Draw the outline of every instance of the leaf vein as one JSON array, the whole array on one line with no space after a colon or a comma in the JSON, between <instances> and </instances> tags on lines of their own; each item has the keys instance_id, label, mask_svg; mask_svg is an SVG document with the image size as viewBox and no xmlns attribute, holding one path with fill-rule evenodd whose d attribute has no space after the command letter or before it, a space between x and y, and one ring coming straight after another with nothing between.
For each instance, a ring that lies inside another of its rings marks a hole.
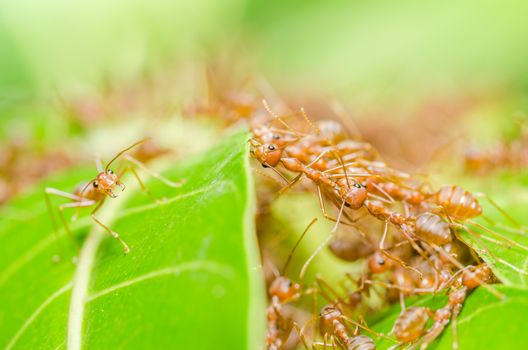
<instances>
[{"instance_id":1,"label":"leaf vein","mask_svg":"<svg viewBox=\"0 0 528 350\"><path fill-rule=\"evenodd\" d=\"M41 304L37 308L22 325L18 331L15 334L11 340L6 347L6 350L12 349L12 348L16 342L24 332L46 307L53 302L53 301L66 292L73 286L71 281L64 286L55 292L49 297Z\"/></svg>"},{"instance_id":2,"label":"leaf vein","mask_svg":"<svg viewBox=\"0 0 528 350\"><path fill-rule=\"evenodd\" d=\"M95 293L89 296L85 299L85 303L88 303L98 298L135 284L140 282L161 276L173 274L176 275L183 272L197 270L206 270L223 276L227 278L232 278L234 275L234 271L232 267L213 261L201 260L203 261L196 261L183 263L179 265L165 268L154 271L115 285Z\"/></svg>"}]
</instances>

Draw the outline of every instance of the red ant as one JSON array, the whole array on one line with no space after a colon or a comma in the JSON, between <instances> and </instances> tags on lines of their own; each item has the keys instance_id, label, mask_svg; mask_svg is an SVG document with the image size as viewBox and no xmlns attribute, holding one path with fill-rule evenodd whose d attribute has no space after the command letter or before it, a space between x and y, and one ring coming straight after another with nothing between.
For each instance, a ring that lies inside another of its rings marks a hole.
<instances>
[{"instance_id":1,"label":"red ant","mask_svg":"<svg viewBox=\"0 0 528 350\"><path fill-rule=\"evenodd\" d=\"M485 286L489 283L493 282L494 276L490 268L487 264L483 263L476 266L469 266L459 271L451 277L451 289L448 294L448 302L444 307L434 311L426 307L412 307L408 308L402 312L395 322L392 332L400 342L397 346L404 344L415 343L422 337L421 350L426 349L430 343L436 339L443 331L450 321L453 323L453 349L458 349L458 343L456 333L456 321L469 291L479 286ZM430 319L434 321L433 325L426 331L427 324Z\"/></svg>"},{"instance_id":2,"label":"red ant","mask_svg":"<svg viewBox=\"0 0 528 350\"><path fill-rule=\"evenodd\" d=\"M267 312L268 323L267 328L266 343L269 350L279 350L283 348L284 343L289 337L294 328L298 333L304 344L305 342L304 336L302 330L295 322L288 324L287 319L284 314L284 305L290 302L298 300L302 294L307 294L312 292L312 290L301 292L301 285L284 276L287 268L292 259L293 255L301 241L318 219L313 219L309 224L301 235L292 249L285 263L281 276L277 276L270 285L268 292L271 300Z\"/></svg>"},{"instance_id":3,"label":"red ant","mask_svg":"<svg viewBox=\"0 0 528 350\"><path fill-rule=\"evenodd\" d=\"M336 345L345 350L375 350L376 347L372 338L360 334L360 328L378 337L383 337L392 340L393 339L370 329L361 316L359 323L346 316L339 307L338 305L326 305L321 311L319 315L319 328L323 336L323 342L314 342L311 347L315 349L318 345L326 349L328 345L335 349ZM355 330L351 332L349 329L349 325L355 326Z\"/></svg>"},{"instance_id":4,"label":"red ant","mask_svg":"<svg viewBox=\"0 0 528 350\"><path fill-rule=\"evenodd\" d=\"M114 198L119 197L112 191L118 186L123 192L126 186L120 181L126 171L131 171L143 190L149 192L132 165L140 168L167 185L174 188L179 187L185 182L183 180L177 183L171 181L147 168L144 164L129 155L124 155L124 153L146 142L147 138L135 143L116 154L104 168L100 161L96 161L98 173L95 178L77 188L74 193L65 192L54 188L48 187L44 190L47 205L54 223L56 231L57 227L52 211L50 195L53 195L72 200L74 202L59 205L58 209L62 223L73 242L75 242L71 231L65 218L63 211L67 208L73 208L90 207L95 206L90 215L93 220L106 231L121 243L125 254L129 253L130 249L123 239L114 231L99 220L95 215L104 203L107 197ZM110 167L113 162L122 157L130 163L128 166L117 174ZM73 220L77 218L77 213L73 216Z\"/></svg>"}]
</instances>

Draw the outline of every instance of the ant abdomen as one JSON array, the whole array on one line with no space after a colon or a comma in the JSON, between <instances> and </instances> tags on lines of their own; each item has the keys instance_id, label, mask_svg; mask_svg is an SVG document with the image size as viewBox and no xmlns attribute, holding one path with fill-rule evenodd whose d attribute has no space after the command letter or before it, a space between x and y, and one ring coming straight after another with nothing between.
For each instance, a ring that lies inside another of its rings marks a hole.
<instances>
[{"instance_id":1,"label":"ant abdomen","mask_svg":"<svg viewBox=\"0 0 528 350\"><path fill-rule=\"evenodd\" d=\"M470 219L479 216L482 212L482 208L478 202L470 192L466 191L460 187L455 185L445 185L435 195L435 199L438 205L440 205L448 216L462 220Z\"/></svg>"},{"instance_id":2,"label":"ant abdomen","mask_svg":"<svg viewBox=\"0 0 528 350\"><path fill-rule=\"evenodd\" d=\"M449 224L446 222L438 215L425 212L427 213L420 214L416 219L415 234L426 242L432 244L438 245L440 246L452 242L452 235L450 229Z\"/></svg>"},{"instance_id":3,"label":"ant abdomen","mask_svg":"<svg viewBox=\"0 0 528 350\"><path fill-rule=\"evenodd\" d=\"M409 307L396 319L393 330L393 333L400 342L408 343L413 342L423 335L426 331L427 323L431 316L431 312L428 308L422 307Z\"/></svg>"},{"instance_id":4,"label":"ant abdomen","mask_svg":"<svg viewBox=\"0 0 528 350\"><path fill-rule=\"evenodd\" d=\"M359 239L345 238L341 239L335 239L329 244L329 248L334 255L343 260L348 261L355 261L362 258L366 257L373 253L373 247L362 243Z\"/></svg>"},{"instance_id":5,"label":"ant abdomen","mask_svg":"<svg viewBox=\"0 0 528 350\"><path fill-rule=\"evenodd\" d=\"M359 335L348 339L350 340L348 342L346 345L346 349L349 350L374 350L377 348L376 347L373 340L369 337L364 335Z\"/></svg>"}]
</instances>

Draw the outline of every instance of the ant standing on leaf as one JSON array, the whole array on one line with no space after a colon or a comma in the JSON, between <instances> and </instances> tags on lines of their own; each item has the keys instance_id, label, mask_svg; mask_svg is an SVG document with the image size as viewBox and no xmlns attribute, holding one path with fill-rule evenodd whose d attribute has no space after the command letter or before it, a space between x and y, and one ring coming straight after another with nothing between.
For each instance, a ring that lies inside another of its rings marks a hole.
<instances>
[{"instance_id":1,"label":"ant standing on leaf","mask_svg":"<svg viewBox=\"0 0 528 350\"><path fill-rule=\"evenodd\" d=\"M140 178L134 167L140 168L154 177L171 187L176 188L182 186L185 180L174 182L149 169L142 163L130 155L124 153L138 146L143 144L150 139L146 138L133 144L116 154L112 159L104 168L100 160L96 158L96 164L98 172L97 176L88 182L78 186L74 193L70 193L49 187L45 188L45 196L47 205L54 224L55 231L57 234L57 225L52 211L52 207L50 197L52 195L72 200L74 202L62 204L57 207L63 225L71 240L75 242L73 235L64 216L64 209L69 208L75 208L78 210L82 207L90 207L95 206L90 215L93 220L106 231L121 243L125 254L129 253L130 249L124 240L114 231L99 220L95 215L107 199L107 197L114 198L119 196L112 191L118 186L124 192L125 186L121 180L124 174L128 171L132 172L142 189L150 195L146 187ZM121 157L129 164L116 174L110 167L113 162ZM78 212L76 212L71 220L76 220Z\"/></svg>"}]
</instances>

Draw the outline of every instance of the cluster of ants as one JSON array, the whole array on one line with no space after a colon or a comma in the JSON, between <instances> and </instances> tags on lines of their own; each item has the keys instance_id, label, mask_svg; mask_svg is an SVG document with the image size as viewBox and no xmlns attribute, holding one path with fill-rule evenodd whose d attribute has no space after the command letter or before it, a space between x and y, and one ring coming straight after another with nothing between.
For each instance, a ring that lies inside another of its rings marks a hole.
<instances>
[{"instance_id":1,"label":"cluster of ants","mask_svg":"<svg viewBox=\"0 0 528 350\"><path fill-rule=\"evenodd\" d=\"M269 123L252 127L251 154L264 168L271 169L285 183L279 194L292 188L303 179L308 179L308 190L317 194L322 216L335 223L328 237L312 254L303 265L298 279L302 280L307 267L315 256L326 246L338 258L348 261L365 261L364 272L359 276L344 276L355 288L343 285L334 286L319 275L313 284L306 286L285 276L285 270L296 248L310 227L302 234L290 254L282 273L277 273L268 290L270 301L267 314L268 322L266 345L269 350L286 349L299 340L306 349L328 347L355 350L375 349L375 339L382 337L394 341L393 348L406 347L424 349L441 334L449 323L453 324L453 349L459 348L456 333L456 321L468 294L478 286L485 288L498 298L504 298L491 284L497 281L490 265L479 258L483 254L490 256L496 264L503 264L521 273L525 272L493 254L488 247L489 243L526 250L528 248L507 238L494 230L495 222L488 218L489 226L481 225L475 218L483 216L483 210L476 197L484 197L517 228L507 227L524 234L524 229L492 200L483 194L471 193L456 185L445 185L437 189L418 177L389 167L372 145L365 141L349 138L341 123L329 120L310 121L303 109L297 114L309 131L302 132L285 121L288 115L277 115L264 100L264 105L272 119ZM388 335L375 332L366 324L363 314L373 293L385 300L401 303L401 312ZM312 295L312 305L317 305L317 298L323 298L327 304L318 314L315 309L309 322L297 321L287 307L305 295ZM435 310L421 306L405 307L405 298L413 295L436 294L445 292L449 297L444 307ZM462 239L461 234L467 234L476 244L468 245ZM308 336L308 324L314 324L315 330Z\"/></svg>"}]
</instances>

